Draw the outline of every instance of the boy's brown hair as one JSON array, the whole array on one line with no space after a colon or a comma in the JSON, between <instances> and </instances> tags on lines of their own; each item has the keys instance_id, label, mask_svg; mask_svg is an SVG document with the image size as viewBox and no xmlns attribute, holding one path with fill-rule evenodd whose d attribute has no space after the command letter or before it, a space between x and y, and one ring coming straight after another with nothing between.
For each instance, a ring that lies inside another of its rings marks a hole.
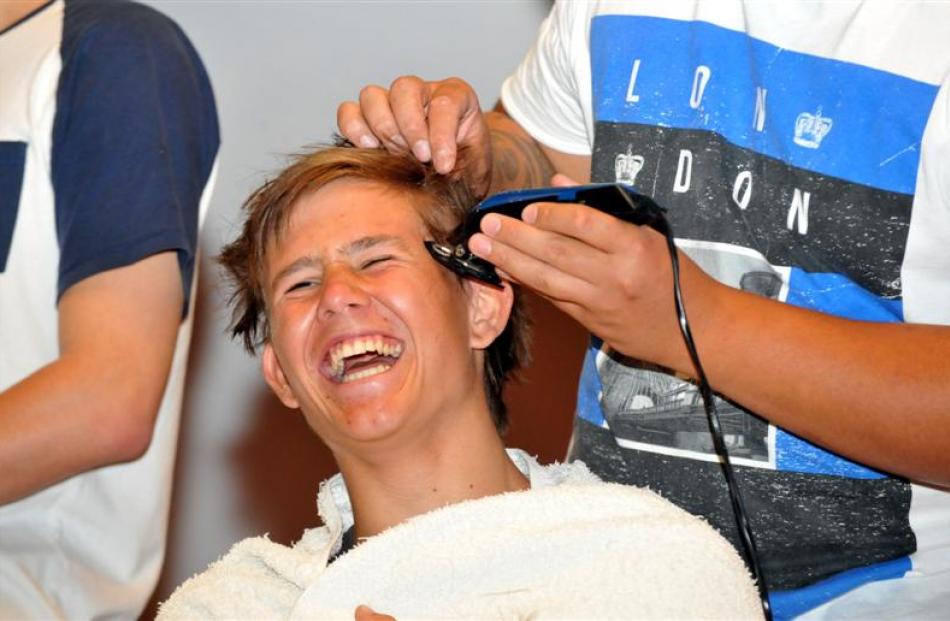
<instances>
[{"instance_id":1,"label":"boy's brown hair","mask_svg":"<svg viewBox=\"0 0 950 621\"><path fill-rule=\"evenodd\" d=\"M224 267L233 290L228 302L233 308L230 328L232 337L241 338L246 349L252 353L270 338L263 278L267 245L272 240L278 242L292 210L298 199L338 179L352 178L375 182L394 189L408 191L420 199L416 206L429 232L437 242L447 243L455 229L461 224L476 200L463 182L437 173L430 165L422 164L412 157L393 155L382 149L361 149L341 141L333 146L323 146L295 157L288 166L253 192L243 205L245 220L240 236L224 247L216 260ZM527 364L529 353L529 329L527 317L516 288L511 315L505 329L485 351L484 364L485 391L494 422L501 434L507 427L507 411L501 396L505 382L518 369Z\"/></svg>"}]
</instances>

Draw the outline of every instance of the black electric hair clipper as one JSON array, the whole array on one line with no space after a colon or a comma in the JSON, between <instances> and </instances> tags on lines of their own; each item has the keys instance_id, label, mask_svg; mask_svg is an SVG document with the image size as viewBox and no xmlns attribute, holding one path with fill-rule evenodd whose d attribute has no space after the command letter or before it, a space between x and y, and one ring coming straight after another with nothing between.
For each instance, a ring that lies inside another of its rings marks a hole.
<instances>
[{"instance_id":1,"label":"black electric hair clipper","mask_svg":"<svg viewBox=\"0 0 950 621\"><path fill-rule=\"evenodd\" d=\"M442 265L464 277L471 277L492 285L501 286L502 282L492 264L474 255L468 248L468 241L479 229L482 218L489 213L496 213L520 219L522 210L530 204L539 202L583 204L636 225L646 225L665 235L669 235L669 227L664 216L665 210L650 198L635 192L630 186L614 183L605 183L566 187L553 187L503 192L490 196L476 206L466 220L452 235L453 244L449 245L430 241L425 242L427 250Z\"/></svg>"}]
</instances>

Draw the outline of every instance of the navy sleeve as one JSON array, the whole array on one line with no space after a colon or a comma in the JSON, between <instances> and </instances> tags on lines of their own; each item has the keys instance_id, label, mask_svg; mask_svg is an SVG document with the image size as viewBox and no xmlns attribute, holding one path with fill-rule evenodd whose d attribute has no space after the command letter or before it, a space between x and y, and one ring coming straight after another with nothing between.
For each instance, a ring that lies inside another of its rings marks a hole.
<instances>
[{"instance_id":1,"label":"navy sleeve","mask_svg":"<svg viewBox=\"0 0 950 621\"><path fill-rule=\"evenodd\" d=\"M22 186L26 155L26 143L18 141L0 141L0 274L5 271L7 259L10 251Z\"/></svg>"},{"instance_id":2,"label":"navy sleeve","mask_svg":"<svg viewBox=\"0 0 950 621\"><path fill-rule=\"evenodd\" d=\"M76 0L66 3L61 53L63 64L57 95L57 110L53 130L52 174L60 252L58 297L75 283L93 274L133 263L161 251L177 251L187 312L198 241L199 204L213 168L219 142L217 118L211 85L198 55L175 23L152 9L138 4Z\"/></svg>"}]
</instances>

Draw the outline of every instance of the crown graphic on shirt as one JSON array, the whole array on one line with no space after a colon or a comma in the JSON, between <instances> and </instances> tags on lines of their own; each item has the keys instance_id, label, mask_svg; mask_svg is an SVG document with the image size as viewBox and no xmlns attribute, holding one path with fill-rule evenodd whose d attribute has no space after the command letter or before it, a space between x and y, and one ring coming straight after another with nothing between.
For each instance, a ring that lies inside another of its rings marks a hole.
<instances>
[{"instance_id":1,"label":"crown graphic on shirt","mask_svg":"<svg viewBox=\"0 0 950 621\"><path fill-rule=\"evenodd\" d=\"M798 115L796 119L794 133L794 142L800 146L815 149L819 148L822 141L832 128L833 121L830 117L822 116L822 108L819 106L815 114L804 112Z\"/></svg>"},{"instance_id":2,"label":"crown graphic on shirt","mask_svg":"<svg viewBox=\"0 0 950 621\"><path fill-rule=\"evenodd\" d=\"M615 181L631 185L635 185L637 175L643 167L645 159L642 155L632 153L632 145L628 145L625 154L618 154L615 159Z\"/></svg>"}]
</instances>

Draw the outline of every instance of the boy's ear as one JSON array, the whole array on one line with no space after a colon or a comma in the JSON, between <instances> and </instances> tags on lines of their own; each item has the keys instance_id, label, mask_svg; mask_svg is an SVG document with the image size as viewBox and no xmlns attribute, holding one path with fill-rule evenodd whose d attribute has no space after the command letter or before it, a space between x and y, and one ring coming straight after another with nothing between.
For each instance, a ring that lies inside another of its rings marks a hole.
<instances>
[{"instance_id":1,"label":"boy's ear","mask_svg":"<svg viewBox=\"0 0 950 621\"><path fill-rule=\"evenodd\" d=\"M470 336L470 346L474 349L485 349L502 333L506 326L512 309L514 296L511 284L505 280L501 287L492 286L473 279L464 279L465 286L469 300Z\"/></svg>"},{"instance_id":2,"label":"boy's ear","mask_svg":"<svg viewBox=\"0 0 950 621\"><path fill-rule=\"evenodd\" d=\"M294 409L299 408L299 402L293 392L286 378L271 344L269 342L264 345L262 356L262 371L265 380L270 387L283 404L289 408Z\"/></svg>"}]
</instances>

